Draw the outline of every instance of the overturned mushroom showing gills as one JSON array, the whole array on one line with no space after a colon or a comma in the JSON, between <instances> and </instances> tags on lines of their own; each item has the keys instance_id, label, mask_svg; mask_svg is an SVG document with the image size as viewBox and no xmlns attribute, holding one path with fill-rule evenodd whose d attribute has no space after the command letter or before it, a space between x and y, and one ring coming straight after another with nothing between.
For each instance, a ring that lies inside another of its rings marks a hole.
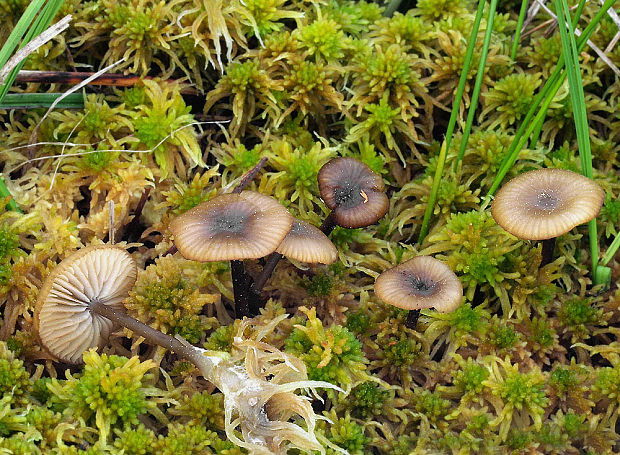
<instances>
[{"instance_id":1,"label":"overturned mushroom showing gills","mask_svg":"<svg viewBox=\"0 0 620 455\"><path fill-rule=\"evenodd\" d=\"M34 316L35 330L41 343L49 352L62 361L75 364L82 362L82 353L91 348L97 348L105 344L109 335L114 329L115 324L107 318L91 311L94 305L101 305L116 309L122 309L122 300L127 297L137 278L137 267L134 260L125 250L109 245L96 245L81 249L61 262L46 279L40 292Z\"/></svg>"},{"instance_id":2,"label":"overturned mushroom showing gills","mask_svg":"<svg viewBox=\"0 0 620 455\"><path fill-rule=\"evenodd\" d=\"M527 172L511 180L499 190L492 204L492 216L503 229L519 238L529 240L549 240L565 234L575 227L591 220L597 216L604 201L605 193L595 182L586 177L568 170L556 169L541 169ZM543 265L551 260L554 244L554 240L543 243Z\"/></svg>"},{"instance_id":3,"label":"overturned mushroom showing gills","mask_svg":"<svg viewBox=\"0 0 620 455\"><path fill-rule=\"evenodd\" d=\"M324 223L321 230L328 235L336 225L347 228L356 228L365 227L375 223L388 212L389 202L385 192L385 186L381 177L370 169L367 165L356 159L347 157L333 159L323 166L318 174L319 191L325 203L332 211Z\"/></svg>"},{"instance_id":4,"label":"overturned mushroom showing gills","mask_svg":"<svg viewBox=\"0 0 620 455\"><path fill-rule=\"evenodd\" d=\"M308 398L298 395L295 391L319 388L329 388L343 392L339 387L327 382L309 380L304 362L262 341L262 337L271 332L287 315L282 315L257 328L252 327L254 320L246 319L241 323L234 339L231 352L207 351L161 332L123 313L121 303L137 277L136 265L127 252L109 245L99 245L82 249L60 263L44 283L35 314L35 323L43 343L53 354L66 361L76 363L81 357L83 351L103 341L102 327L110 331L113 324L127 328L150 343L158 345L175 352L178 356L194 363L204 377L224 394L225 429L228 440L256 455L285 455L291 447L326 454L325 449L314 433L319 416L315 414ZM289 421L295 414L302 419L301 425Z\"/></svg>"},{"instance_id":5,"label":"overturned mushroom showing gills","mask_svg":"<svg viewBox=\"0 0 620 455\"><path fill-rule=\"evenodd\" d=\"M433 308L440 312L452 312L461 304L463 296L463 289L460 280L448 266L440 261L429 256L418 256L382 273L375 281L374 289L377 296L386 303L403 309L410 310L406 325L410 328L415 328L420 309Z\"/></svg>"}]
</instances>

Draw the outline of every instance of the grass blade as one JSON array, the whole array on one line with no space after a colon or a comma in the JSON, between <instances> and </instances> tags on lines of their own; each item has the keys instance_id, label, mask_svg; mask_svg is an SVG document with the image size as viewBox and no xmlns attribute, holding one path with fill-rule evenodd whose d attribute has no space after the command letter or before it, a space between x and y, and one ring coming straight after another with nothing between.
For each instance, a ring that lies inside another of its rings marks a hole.
<instances>
[{"instance_id":1,"label":"grass blade","mask_svg":"<svg viewBox=\"0 0 620 455\"><path fill-rule=\"evenodd\" d=\"M474 88L472 94L470 105L463 134L454 168L456 172L463 158L473 123L484 76L488 52L492 34L495 13L498 1L496 0L491 0L487 22L487 26L481 52L481 56L477 72Z\"/></svg>"},{"instance_id":2,"label":"grass blade","mask_svg":"<svg viewBox=\"0 0 620 455\"><path fill-rule=\"evenodd\" d=\"M0 109L23 109L47 107L48 108L59 98L64 94L62 93L14 93L7 94L2 102L0 102ZM84 108L83 94L75 93L77 94L71 94L63 98L56 106L58 108L71 109Z\"/></svg>"},{"instance_id":3,"label":"grass blade","mask_svg":"<svg viewBox=\"0 0 620 455\"><path fill-rule=\"evenodd\" d=\"M512 45L511 49L510 58L514 62L519 45L520 38L523 26L524 21L527 11L528 4L528 0L522 0L521 6L517 23L515 34Z\"/></svg>"},{"instance_id":4,"label":"grass blade","mask_svg":"<svg viewBox=\"0 0 620 455\"><path fill-rule=\"evenodd\" d=\"M561 85L567 73L563 72L564 58L562 54L553 72L545 83L543 87L533 101L516 134L514 139L509 148L488 193L487 193L483 207L489 204L491 198L500 186L507 173L517 159L519 153L522 149L530 136L536 125L531 122L538 108L544 103L548 107ZM587 41L599 23L605 16L608 9L614 4L616 0L606 0L601 8L592 19L577 40L577 48L580 53L587 43ZM545 112L537 114L535 121L542 121L546 112L546 107Z\"/></svg>"},{"instance_id":5,"label":"grass blade","mask_svg":"<svg viewBox=\"0 0 620 455\"><path fill-rule=\"evenodd\" d=\"M467 77L472 60L475 46L485 4L485 0L479 0L478 7L467 48L463 66L448 125L444 142L442 149L445 145L445 150L449 149L457 119L460 105L467 81ZM418 242L421 245L429 229L430 221L436 201L447 153L442 154L440 153L428 203L426 207Z\"/></svg>"},{"instance_id":6,"label":"grass blade","mask_svg":"<svg viewBox=\"0 0 620 455\"><path fill-rule=\"evenodd\" d=\"M575 39L574 30L570 16L570 11L566 0L555 0L556 12L558 16L558 22L562 45L562 52L565 57L565 66L568 78L571 102L583 175L591 179L593 176L591 148L587 115L579 61L579 55ZM596 273L598 265L598 244L596 220L591 220L588 224L590 251L591 255L593 280L596 285L599 278Z\"/></svg>"}]
</instances>

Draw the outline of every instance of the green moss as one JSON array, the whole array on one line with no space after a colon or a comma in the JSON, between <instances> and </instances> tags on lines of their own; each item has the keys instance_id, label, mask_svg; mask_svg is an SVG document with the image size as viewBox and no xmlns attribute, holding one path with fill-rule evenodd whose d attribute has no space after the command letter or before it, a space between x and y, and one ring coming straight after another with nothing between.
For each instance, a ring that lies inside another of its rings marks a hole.
<instances>
[{"instance_id":1,"label":"green moss","mask_svg":"<svg viewBox=\"0 0 620 455\"><path fill-rule=\"evenodd\" d=\"M205 348L209 350L229 352L232 347L233 341L236 331L235 327L232 325L227 326L223 326L218 328L210 334L207 340L204 345Z\"/></svg>"},{"instance_id":2,"label":"green moss","mask_svg":"<svg viewBox=\"0 0 620 455\"><path fill-rule=\"evenodd\" d=\"M367 360L362 351L362 344L349 330L339 325L334 325L326 329L316 317L315 310L306 310L309 319L304 326L297 325L286 340L285 344L287 352L291 352L301 358L306 364L308 368L308 378L315 380L321 380L337 384L342 386L350 384L354 379L365 367Z\"/></svg>"},{"instance_id":3,"label":"green moss","mask_svg":"<svg viewBox=\"0 0 620 455\"><path fill-rule=\"evenodd\" d=\"M151 430L144 427L144 425L140 424L134 429L130 429L128 428L121 431L119 430L116 431L116 437L114 441L114 447L124 450L123 454L132 455L145 455L153 453L153 440L155 439L155 435Z\"/></svg>"},{"instance_id":4,"label":"green moss","mask_svg":"<svg viewBox=\"0 0 620 455\"><path fill-rule=\"evenodd\" d=\"M351 419L348 414L343 418L333 419L333 423L330 427L326 434L327 438L333 443L347 451L352 455L361 455L366 453L365 449L369 439L364 435L364 431L363 427ZM331 455L339 453L330 448L327 452Z\"/></svg>"},{"instance_id":5,"label":"green moss","mask_svg":"<svg viewBox=\"0 0 620 455\"><path fill-rule=\"evenodd\" d=\"M377 384L370 382L363 382L352 389L347 400L347 405L349 408L352 416L366 420L372 417L380 415L384 412L384 404L389 397L389 391L382 388Z\"/></svg>"},{"instance_id":6,"label":"green moss","mask_svg":"<svg viewBox=\"0 0 620 455\"><path fill-rule=\"evenodd\" d=\"M68 375L68 380L62 383L54 379L48 387L54 395L54 400L63 408L66 415L70 415L95 425L99 428L101 439L106 440L111 427L117 423L138 425L138 416L147 412L155 406L155 402L149 400L149 396L159 391L149 387L145 383L152 377L146 372L156 365L150 360L142 362L136 357L129 359L115 355L109 356L105 354L99 355L92 349L84 354L84 360L85 364L83 372L75 377Z\"/></svg>"},{"instance_id":7,"label":"green moss","mask_svg":"<svg viewBox=\"0 0 620 455\"><path fill-rule=\"evenodd\" d=\"M463 392L472 395L480 394L484 388L483 382L488 378L489 374L488 370L484 366L474 363L473 359L469 358L462 368L462 369L456 372L454 376L454 385Z\"/></svg>"}]
</instances>

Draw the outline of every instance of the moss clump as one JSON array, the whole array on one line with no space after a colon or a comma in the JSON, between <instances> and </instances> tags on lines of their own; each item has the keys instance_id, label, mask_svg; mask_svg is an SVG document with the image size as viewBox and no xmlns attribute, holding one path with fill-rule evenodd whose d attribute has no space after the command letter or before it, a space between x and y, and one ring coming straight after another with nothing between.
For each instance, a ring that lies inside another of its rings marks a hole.
<instances>
[{"instance_id":1,"label":"moss clump","mask_svg":"<svg viewBox=\"0 0 620 455\"><path fill-rule=\"evenodd\" d=\"M61 382L54 380L48 386L54 396L54 401L63 409L65 414L95 424L100 432L100 440L106 441L111 427L118 423L138 425L137 417L156 407L148 398L161 392L147 385L151 377L147 372L156 366L151 360L142 362L136 357L129 359L115 355L109 356L105 354L99 355L93 350L84 354L85 367L82 374L73 376L68 372L68 380Z\"/></svg>"},{"instance_id":2,"label":"moss clump","mask_svg":"<svg viewBox=\"0 0 620 455\"><path fill-rule=\"evenodd\" d=\"M286 351L294 354L301 358L307 365L309 379L326 381L350 388L351 382L363 372L368 362L361 349L362 345L351 332L342 326L336 325L326 329L317 317L315 309L302 308L308 318L306 325L295 325L295 328L286 340Z\"/></svg>"}]
</instances>

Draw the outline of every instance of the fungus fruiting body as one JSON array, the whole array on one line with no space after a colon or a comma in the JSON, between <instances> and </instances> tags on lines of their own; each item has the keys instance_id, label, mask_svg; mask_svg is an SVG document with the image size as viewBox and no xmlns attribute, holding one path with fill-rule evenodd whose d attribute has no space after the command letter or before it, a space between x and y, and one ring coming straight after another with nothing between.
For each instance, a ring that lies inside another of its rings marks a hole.
<instances>
[{"instance_id":1,"label":"fungus fruiting body","mask_svg":"<svg viewBox=\"0 0 620 455\"><path fill-rule=\"evenodd\" d=\"M273 198L253 191L243 191L238 193L224 194L200 204L172 221L170 229L174 236L175 245L181 254L187 259L203 262L230 260L237 317L250 316L248 297L250 279L245 272L242 260L260 258L268 255L275 251L292 227L293 219L284 206Z\"/></svg>"},{"instance_id":2,"label":"fungus fruiting body","mask_svg":"<svg viewBox=\"0 0 620 455\"><path fill-rule=\"evenodd\" d=\"M382 273L376 280L374 285L375 293L380 299L389 304L407 310L416 310L410 312L407 324L410 328L414 327L417 320L417 310L434 307L439 312L450 312L455 310L461 303L463 295L463 288L459 279L449 267L440 261L429 256L418 256Z\"/></svg>"},{"instance_id":3,"label":"fungus fruiting body","mask_svg":"<svg viewBox=\"0 0 620 455\"><path fill-rule=\"evenodd\" d=\"M353 158L344 157L331 160L320 169L318 176L318 183L321 196L326 204L332 211L322 226L322 231L328 234L336 225L347 228L356 228L365 227L375 223L386 213L390 203L385 193L385 186L381 177L375 173L365 164Z\"/></svg>"},{"instance_id":4,"label":"fungus fruiting body","mask_svg":"<svg viewBox=\"0 0 620 455\"><path fill-rule=\"evenodd\" d=\"M336 261L338 254L337 249L324 233L310 224L300 220L295 220L290 231L276 250L277 253L295 260L308 263L315 263L330 264Z\"/></svg>"},{"instance_id":5,"label":"fungus fruiting body","mask_svg":"<svg viewBox=\"0 0 620 455\"><path fill-rule=\"evenodd\" d=\"M301 262L317 264L315 263L330 264L336 261L339 253L333 244L321 230L301 220L295 219L291 229L274 253L269 256L261 273L253 284L252 289L254 299L256 300L266 282L273 272L280 259L284 256Z\"/></svg>"},{"instance_id":6,"label":"fungus fruiting body","mask_svg":"<svg viewBox=\"0 0 620 455\"><path fill-rule=\"evenodd\" d=\"M527 172L511 180L499 190L492 205L492 215L496 222L508 232L522 239L533 240L543 240L543 264L551 261L555 238L565 234L577 226L591 220L597 216L604 201L605 193L593 180L571 171L560 169L540 169Z\"/></svg>"},{"instance_id":7,"label":"fungus fruiting body","mask_svg":"<svg viewBox=\"0 0 620 455\"><path fill-rule=\"evenodd\" d=\"M48 277L40 292L34 319L36 332L43 346L58 359L71 363L81 362L83 352L91 348L100 347L107 339L114 327L112 321L92 311L93 304L104 305L114 309L122 308L122 300L126 298L137 277L137 267L135 261L125 250L109 245L95 245L81 249L61 262Z\"/></svg>"},{"instance_id":8,"label":"fungus fruiting body","mask_svg":"<svg viewBox=\"0 0 620 455\"><path fill-rule=\"evenodd\" d=\"M276 249L290 230L294 219L281 204L273 198L253 191L245 191L237 194L224 194L199 205L173 220L170 225L175 244L181 254L187 259L205 262L227 260L255 259L266 256Z\"/></svg>"}]
</instances>

